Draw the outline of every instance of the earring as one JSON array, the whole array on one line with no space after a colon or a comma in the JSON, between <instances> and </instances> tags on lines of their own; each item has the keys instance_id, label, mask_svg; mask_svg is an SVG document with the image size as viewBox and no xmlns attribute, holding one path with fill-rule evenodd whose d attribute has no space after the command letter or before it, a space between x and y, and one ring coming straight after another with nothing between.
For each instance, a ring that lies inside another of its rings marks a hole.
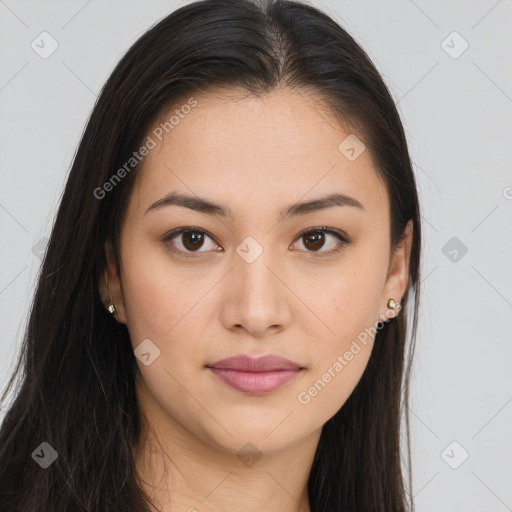
<instances>
[{"instance_id":1,"label":"earring","mask_svg":"<svg viewBox=\"0 0 512 512\"><path fill-rule=\"evenodd\" d=\"M116 308L115 304L110 302L111 300L109 297L106 302L107 302L107 308L110 314L113 316L116 314Z\"/></svg>"},{"instance_id":2,"label":"earring","mask_svg":"<svg viewBox=\"0 0 512 512\"><path fill-rule=\"evenodd\" d=\"M389 298L388 302L387 303L387 307L391 309L394 309L397 305L398 304L395 300L394 298Z\"/></svg>"}]
</instances>

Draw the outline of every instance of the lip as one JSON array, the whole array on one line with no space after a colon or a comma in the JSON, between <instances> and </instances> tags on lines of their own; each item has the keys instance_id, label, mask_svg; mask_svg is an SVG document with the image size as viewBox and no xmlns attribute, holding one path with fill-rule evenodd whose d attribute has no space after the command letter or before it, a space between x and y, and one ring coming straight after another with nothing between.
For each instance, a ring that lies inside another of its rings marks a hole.
<instances>
[{"instance_id":1,"label":"lip","mask_svg":"<svg viewBox=\"0 0 512 512\"><path fill-rule=\"evenodd\" d=\"M224 359L212 364L206 364L208 370L218 377L226 384L239 391L257 395L269 393L279 388L295 378L304 372L305 368L300 365L282 357L274 355L268 355L257 358L253 358L246 355L240 355Z\"/></svg>"}]
</instances>

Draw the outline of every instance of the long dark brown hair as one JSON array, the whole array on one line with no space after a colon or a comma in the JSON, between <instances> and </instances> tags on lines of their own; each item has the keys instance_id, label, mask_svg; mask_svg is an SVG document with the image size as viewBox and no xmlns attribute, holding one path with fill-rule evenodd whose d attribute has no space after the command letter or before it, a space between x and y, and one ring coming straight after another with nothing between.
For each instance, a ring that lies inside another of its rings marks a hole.
<instances>
[{"instance_id":1,"label":"long dark brown hair","mask_svg":"<svg viewBox=\"0 0 512 512\"><path fill-rule=\"evenodd\" d=\"M104 309L97 286L105 267L104 242L112 241L119 273L119 232L139 164L100 199L98 191L143 143L153 122L179 99L217 87L236 88L258 96L279 87L314 92L366 145L389 194L391 247L396 249L410 218L414 226L408 286L399 315L380 326L368 365L355 390L338 412L324 425L308 482L311 512L401 512L413 509L408 409L408 392L419 304L421 231L418 195L402 123L390 93L367 54L337 22L311 5L289 0L203 0L181 7L147 30L124 55L102 89L82 137L63 194L42 265L17 365L2 396L3 408L10 389L13 394L0 429L0 511L37 512L88 511L92 512L149 511L149 500L139 483L133 453L143 430L135 392L135 379L138 369L126 326L117 322ZM58 458L46 470L36 463L32 453L45 441L58 453ZM407 461L402 460L400 425L403 415L406 421ZM408 462L408 486L403 479L403 462Z\"/></svg>"}]
</instances>

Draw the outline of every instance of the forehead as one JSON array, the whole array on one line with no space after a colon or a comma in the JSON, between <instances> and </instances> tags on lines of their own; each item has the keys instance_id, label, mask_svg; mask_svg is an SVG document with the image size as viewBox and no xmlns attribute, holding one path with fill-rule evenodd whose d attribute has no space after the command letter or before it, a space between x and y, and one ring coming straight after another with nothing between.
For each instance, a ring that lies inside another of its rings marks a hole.
<instances>
[{"instance_id":1,"label":"forehead","mask_svg":"<svg viewBox=\"0 0 512 512\"><path fill-rule=\"evenodd\" d=\"M365 150L354 160L349 159L339 147L348 136L354 137L317 97L308 93L301 94L287 89L280 89L258 97L233 91L193 94L193 98L197 103L194 108L180 110L180 106L187 104L187 98L164 111L147 133L157 145L144 158L136 184L137 207L142 210L171 190L177 190L211 198L217 202L229 205L234 212L254 212L253 207L258 206L264 209L275 209L294 200L311 198L333 192L340 192L357 198L369 213L382 215L387 207L386 189L376 173L369 150ZM167 129L161 129L167 121Z\"/></svg>"}]
</instances>

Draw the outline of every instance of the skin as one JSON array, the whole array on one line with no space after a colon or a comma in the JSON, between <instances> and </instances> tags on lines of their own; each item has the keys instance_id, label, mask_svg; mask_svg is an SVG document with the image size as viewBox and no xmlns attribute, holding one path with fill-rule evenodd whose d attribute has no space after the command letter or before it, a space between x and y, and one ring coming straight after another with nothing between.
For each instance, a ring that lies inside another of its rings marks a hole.
<instances>
[{"instance_id":1,"label":"skin","mask_svg":"<svg viewBox=\"0 0 512 512\"><path fill-rule=\"evenodd\" d=\"M309 511L307 481L323 424L345 403L365 370L375 338L370 336L355 356L306 405L298 400L349 348L360 332L396 314L385 305L391 296L399 303L407 289L412 227L408 224L401 244L393 255L390 249L389 200L367 150L351 162L337 148L349 132L310 95L280 89L259 98L216 93L194 95L199 105L183 118L145 158L131 196L121 235L121 276L116 274L110 243L105 248L109 263L99 284L102 297L112 297L117 309L116 320L127 325L134 350L146 338L160 349L160 356L147 366L137 360L141 372L137 379L137 398L147 423L135 458L144 487L162 511ZM242 353L254 356L277 354L300 364L305 370L285 386L263 396L249 395L230 388L204 367L208 363ZM145 210L172 190L208 199L232 208L233 218L217 217L175 205ZM278 211L296 202L314 199L336 191L357 199L365 207L337 206L280 221ZM162 243L166 233L183 226L198 227L208 232L196 257L179 256L170 250L194 253L181 235ZM336 254L325 255L341 243L327 232L324 244L311 245L301 231L324 226L344 231L352 242ZM248 264L235 250L250 235L264 250L256 260ZM236 454L250 441L262 458L246 466Z\"/></svg>"}]
</instances>

